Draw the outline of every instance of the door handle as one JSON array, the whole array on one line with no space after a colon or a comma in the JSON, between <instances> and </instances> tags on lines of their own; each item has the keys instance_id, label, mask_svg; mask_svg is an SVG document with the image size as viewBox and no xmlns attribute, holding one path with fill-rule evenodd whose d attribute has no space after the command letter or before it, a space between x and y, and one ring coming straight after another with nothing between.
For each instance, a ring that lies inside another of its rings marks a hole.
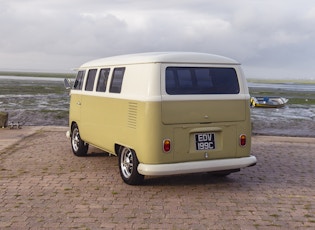
<instances>
[{"instance_id":1,"label":"door handle","mask_svg":"<svg viewBox=\"0 0 315 230\"><path fill-rule=\"evenodd\" d=\"M81 105L81 102L79 101L75 104L80 105Z\"/></svg>"}]
</instances>

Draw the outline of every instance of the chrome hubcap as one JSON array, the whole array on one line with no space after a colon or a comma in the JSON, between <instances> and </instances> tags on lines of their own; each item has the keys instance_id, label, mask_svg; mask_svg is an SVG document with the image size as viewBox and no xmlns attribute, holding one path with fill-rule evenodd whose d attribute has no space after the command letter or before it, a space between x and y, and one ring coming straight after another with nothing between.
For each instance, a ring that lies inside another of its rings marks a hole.
<instances>
[{"instance_id":1,"label":"chrome hubcap","mask_svg":"<svg viewBox=\"0 0 315 230\"><path fill-rule=\"evenodd\" d=\"M77 152L79 149L79 145L80 139L79 132L77 128L76 127L73 131L72 136L72 146L75 152Z\"/></svg>"},{"instance_id":2,"label":"chrome hubcap","mask_svg":"<svg viewBox=\"0 0 315 230\"><path fill-rule=\"evenodd\" d=\"M125 178L129 178L131 175L133 171L133 155L130 149L124 148L124 149L121 154L121 160L120 165L121 163L121 169L123 174Z\"/></svg>"}]
</instances>

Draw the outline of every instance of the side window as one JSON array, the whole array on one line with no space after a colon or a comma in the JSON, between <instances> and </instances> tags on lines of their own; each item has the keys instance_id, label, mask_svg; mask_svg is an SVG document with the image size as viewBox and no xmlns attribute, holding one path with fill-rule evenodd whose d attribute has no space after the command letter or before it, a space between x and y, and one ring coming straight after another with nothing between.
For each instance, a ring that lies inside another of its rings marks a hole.
<instances>
[{"instance_id":1,"label":"side window","mask_svg":"<svg viewBox=\"0 0 315 230\"><path fill-rule=\"evenodd\" d=\"M101 69L100 71L98 80L97 85L96 91L99 92L105 92L106 90L107 82L110 70L111 69L107 68L105 69Z\"/></svg>"},{"instance_id":2,"label":"side window","mask_svg":"<svg viewBox=\"0 0 315 230\"><path fill-rule=\"evenodd\" d=\"M82 89L83 81L85 73L85 70L80 70L80 72L79 70L74 84L73 89L77 90L81 90Z\"/></svg>"},{"instance_id":3,"label":"side window","mask_svg":"<svg viewBox=\"0 0 315 230\"><path fill-rule=\"evenodd\" d=\"M109 91L113 93L120 93L121 91L121 90L125 69L124 67L122 68L115 68L113 72L110 88L110 90Z\"/></svg>"},{"instance_id":4,"label":"side window","mask_svg":"<svg viewBox=\"0 0 315 230\"><path fill-rule=\"evenodd\" d=\"M85 88L86 91L92 91L93 89L95 79L96 75L97 69L92 69L90 70L89 70L87 78L87 80Z\"/></svg>"}]
</instances>

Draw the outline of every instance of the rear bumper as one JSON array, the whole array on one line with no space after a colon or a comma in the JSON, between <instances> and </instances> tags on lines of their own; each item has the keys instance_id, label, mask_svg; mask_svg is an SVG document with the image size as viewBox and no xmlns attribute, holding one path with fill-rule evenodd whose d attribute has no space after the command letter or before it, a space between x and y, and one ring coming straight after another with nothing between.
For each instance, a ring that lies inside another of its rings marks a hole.
<instances>
[{"instance_id":1,"label":"rear bumper","mask_svg":"<svg viewBox=\"0 0 315 230\"><path fill-rule=\"evenodd\" d=\"M182 174L189 173L195 173L206 172L221 171L226 170L239 169L255 165L257 161L256 156L248 156L250 157L234 158L230 159L208 160L204 161L188 162L168 164L144 164L140 163L138 166L138 172L143 175L151 176L172 175Z\"/></svg>"}]
</instances>

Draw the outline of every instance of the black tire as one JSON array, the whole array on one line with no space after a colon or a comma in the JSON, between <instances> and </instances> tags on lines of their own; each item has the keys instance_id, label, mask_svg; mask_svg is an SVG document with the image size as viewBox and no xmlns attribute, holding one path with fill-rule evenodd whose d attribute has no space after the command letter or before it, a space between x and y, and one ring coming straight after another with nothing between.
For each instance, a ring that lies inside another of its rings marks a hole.
<instances>
[{"instance_id":1,"label":"black tire","mask_svg":"<svg viewBox=\"0 0 315 230\"><path fill-rule=\"evenodd\" d=\"M239 169L235 169L231 170L227 170L215 172L211 172L213 173L211 174L217 177L226 177L232 173L238 172L241 170Z\"/></svg>"},{"instance_id":2,"label":"black tire","mask_svg":"<svg viewBox=\"0 0 315 230\"><path fill-rule=\"evenodd\" d=\"M71 133L71 144L72 150L74 154L74 155L79 156L86 156L87 154L89 145L82 140L80 136L79 129L76 123L72 126Z\"/></svg>"},{"instance_id":3,"label":"black tire","mask_svg":"<svg viewBox=\"0 0 315 230\"><path fill-rule=\"evenodd\" d=\"M121 147L119 153L119 168L121 177L126 184L133 185L137 185L142 183L144 179L144 175L139 174L137 168L139 164L135 151L131 149L125 147Z\"/></svg>"}]
</instances>

